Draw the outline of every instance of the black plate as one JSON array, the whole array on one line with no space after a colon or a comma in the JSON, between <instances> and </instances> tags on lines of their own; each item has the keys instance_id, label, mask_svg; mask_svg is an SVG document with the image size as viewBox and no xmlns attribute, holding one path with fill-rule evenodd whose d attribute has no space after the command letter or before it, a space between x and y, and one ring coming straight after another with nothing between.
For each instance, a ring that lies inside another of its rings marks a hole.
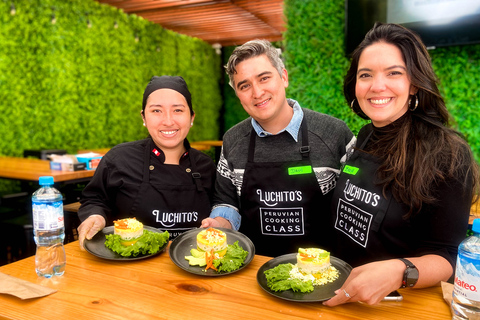
<instances>
[{"instance_id":1,"label":"black plate","mask_svg":"<svg viewBox=\"0 0 480 320\"><path fill-rule=\"evenodd\" d=\"M114 226L109 226L100 231L90 240L85 239L84 244L86 251L98 257L109 260L123 261L127 261L138 260L148 258L160 254L165 248L168 244L168 241L161 247L157 253L153 254L141 255L134 257L125 257L118 254L109 249L105 245L106 235L114 233ZM147 230L152 232L161 233L165 232L152 227L144 226L144 230Z\"/></svg>"},{"instance_id":2,"label":"black plate","mask_svg":"<svg viewBox=\"0 0 480 320\"><path fill-rule=\"evenodd\" d=\"M244 264L237 270L230 272L218 272L209 268L205 273L205 267L191 266L184 256L191 256L190 250L197 247L197 234L203 230L200 228L196 228L188 231L175 238L170 245L169 252L171 260L179 267L188 272L199 275L208 276L220 276L230 274L239 271L249 264L255 255L255 248L250 239L241 233L232 229L220 228L214 228L226 232L227 238L227 244L231 245L237 241L239 245L246 251L248 251L248 255L245 259Z\"/></svg>"},{"instance_id":3,"label":"black plate","mask_svg":"<svg viewBox=\"0 0 480 320\"><path fill-rule=\"evenodd\" d=\"M341 287L346 280L352 269L352 267L347 263L339 259L332 256L330 258L331 263L339 272L339 277L335 281L319 286L314 286L314 291L308 293L294 292L290 290L275 292L271 290L267 285L267 281L264 272L265 271L273 268L280 264L292 263L294 266L297 262L297 253L291 253L293 254L282 255L267 262L258 269L257 276L257 281L262 288L267 292L279 298L292 301L303 302L315 302L327 300L335 296L334 292Z\"/></svg>"}]
</instances>

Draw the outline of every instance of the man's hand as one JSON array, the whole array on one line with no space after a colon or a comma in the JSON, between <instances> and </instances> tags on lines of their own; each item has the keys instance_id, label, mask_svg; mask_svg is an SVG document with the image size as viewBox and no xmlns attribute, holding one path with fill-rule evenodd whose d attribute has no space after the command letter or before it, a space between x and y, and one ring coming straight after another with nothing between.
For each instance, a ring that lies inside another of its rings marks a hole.
<instances>
[{"instance_id":1,"label":"man's hand","mask_svg":"<svg viewBox=\"0 0 480 320\"><path fill-rule=\"evenodd\" d=\"M106 222L103 216L99 215L91 215L93 216L89 216L86 220L82 222L78 228L79 242L81 250L82 249L84 249L84 245L83 245L85 238L89 240L93 237L96 233L104 228L106 224Z\"/></svg>"},{"instance_id":2,"label":"man's hand","mask_svg":"<svg viewBox=\"0 0 480 320\"><path fill-rule=\"evenodd\" d=\"M203 220L202 221L201 227L203 228L216 227L232 229L232 226L230 222L226 219L222 217L217 217L213 218L207 218Z\"/></svg>"}]
</instances>

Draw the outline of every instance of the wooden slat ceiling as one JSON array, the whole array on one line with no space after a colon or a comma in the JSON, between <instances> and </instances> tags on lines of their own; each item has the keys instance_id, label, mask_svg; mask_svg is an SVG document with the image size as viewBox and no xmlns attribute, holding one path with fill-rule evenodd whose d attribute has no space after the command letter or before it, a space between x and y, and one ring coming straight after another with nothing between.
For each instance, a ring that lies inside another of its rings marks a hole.
<instances>
[{"instance_id":1,"label":"wooden slat ceiling","mask_svg":"<svg viewBox=\"0 0 480 320\"><path fill-rule=\"evenodd\" d=\"M283 11L283 0L95 0L98 2L110 5L118 8L129 14L135 14L160 25L165 28L179 33L199 38L209 43L225 46L239 45L253 39L266 39L270 41L278 41L282 39L282 34L285 30L285 25Z\"/></svg>"}]
</instances>

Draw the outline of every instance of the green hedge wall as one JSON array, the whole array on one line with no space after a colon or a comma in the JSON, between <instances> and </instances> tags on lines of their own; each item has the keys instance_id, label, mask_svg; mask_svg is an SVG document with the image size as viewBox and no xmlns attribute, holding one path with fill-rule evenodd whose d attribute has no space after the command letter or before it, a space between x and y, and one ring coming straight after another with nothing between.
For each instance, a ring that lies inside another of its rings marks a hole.
<instances>
[{"instance_id":1,"label":"green hedge wall","mask_svg":"<svg viewBox=\"0 0 480 320\"><path fill-rule=\"evenodd\" d=\"M298 100L302 106L332 115L345 121L355 134L366 123L351 112L343 96L343 78L350 62L344 53L344 0L285 0L284 7L287 22L287 30L284 38L286 67L289 72L290 86L288 90L289 96ZM454 126L465 135L475 154L476 160L480 161L480 93L478 89L480 85L480 45L467 45L441 48L430 51L434 67L440 82L440 89L446 101L447 106L455 120Z\"/></svg>"},{"instance_id":2,"label":"green hedge wall","mask_svg":"<svg viewBox=\"0 0 480 320\"><path fill-rule=\"evenodd\" d=\"M223 109L224 114L223 118L224 122L224 126L222 134L227 130L232 127L237 123L245 119L249 116L244 109L236 95L234 90L229 84L229 78L223 67L223 83L224 111ZM222 53L223 57L222 59L224 67L227 63L229 58L235 47L232 46L223 48Z\"/></svg>"},{"instance_id":3,"label":"green hedge wall","mask_svg":"<svg viewBox=\"0 0 480 320\"><path fill-rule=\"evenodd\" d=\"M221 79L221 59L210 45L198 39L177 34L134 15L128 15L114 7L103 5L91 0L15 0L16 13L11 15L10 1L0 1L0 137L0 155L22 156L24 149L41 149L50 148L67 149L71 154L80 149L110 147L123 142L144 138L148 133L142 125L140 114L143 91L152 75L182 75L188 83L197 117L189 135L190 141L219 139L218 119L222 103L222 96L219 84Z\"/></svg>"},{"instance_id":4,"label":"green hedge wall","mask_svg":"<svg viewBox=\"0 0 480 320\"><path fill-rule=\"evenodd\" d=\"M288 24L284 38L285 44L284 54L286 67L289 72L290 85L288 91L289 96L299 101L301 106L334 116L344 120L355 134L366 122L351 112L345 102L343 95L343 78L349 62L344 53L344 0L323 1L315 0L285 0L285 13Z\"/></svg>"}]
</instances>

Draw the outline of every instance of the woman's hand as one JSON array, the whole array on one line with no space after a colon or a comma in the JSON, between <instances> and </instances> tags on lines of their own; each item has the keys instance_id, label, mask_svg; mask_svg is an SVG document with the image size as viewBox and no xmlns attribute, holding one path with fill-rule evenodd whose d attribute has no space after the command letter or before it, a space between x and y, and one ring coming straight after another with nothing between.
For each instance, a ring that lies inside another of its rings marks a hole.
<instances>
[{"instance_id":1,"label":"woman's hand","mask_svg":"<svg viewBox=\"0 0 480 320\"><path fill-rule=\"evenodd\" d=\"M232 226L230 222L226 219L222 217L216 217L214 218L207 218L202 220L202 222L201 227L204 228L214 227L215 229L216 227L232 229Z\"/></svg>"},{"instance_id":2,"label":"woman's hand","mask_svg":"<svg viewBox=\"0 0 480 320\"><path fill-rule=\"evenodd\" d=\"M334 292L337 295L322 304L332 307L340 304L359 301L371 305L379 303L387 295L401 286L405 269L405 264L401 261L397 259L393 259L370 263L354 268L341 288Z\"/></svg>"},{"instance_id":3,"label":"woman's hand","mask_svg":"<svg viewBox=\"0 0 480 320\"><path fill-rule=\"evenodd\" d=\"M100 215L91 215L84 221L80 225L77 230L78 230L80 249L84 249L83 245L85 238L89 240L93 237L96 233L104 228L106 224L104 217Z\"/></svg>"}]
</instances>

